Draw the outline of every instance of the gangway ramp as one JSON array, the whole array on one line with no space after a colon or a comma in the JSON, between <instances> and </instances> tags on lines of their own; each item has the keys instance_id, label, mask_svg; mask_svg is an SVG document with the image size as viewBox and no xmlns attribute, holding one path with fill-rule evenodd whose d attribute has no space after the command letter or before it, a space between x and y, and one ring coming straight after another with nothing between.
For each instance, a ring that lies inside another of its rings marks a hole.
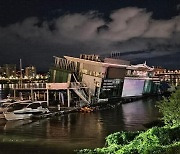
<instances>
[{"instance_id":1,"label":"gangway ramp","mask_svg":"<svg viewBox=\"0 0 180 154\"><path fill-rule=\"evenodd\" d=\"M83 100L86 104L90 104L89 100L88 102L88 97L84 91L83 88L87 88L83 83L77 82L72 82L71 84L71 88L69 89L71 89Z\"/></svg>"}]
</instances>

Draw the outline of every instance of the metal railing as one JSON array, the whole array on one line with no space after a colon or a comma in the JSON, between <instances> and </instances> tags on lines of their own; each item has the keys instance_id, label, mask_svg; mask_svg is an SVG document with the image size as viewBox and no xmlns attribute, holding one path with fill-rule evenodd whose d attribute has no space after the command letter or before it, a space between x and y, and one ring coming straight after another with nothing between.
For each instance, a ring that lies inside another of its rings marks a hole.
<instances>
[{"instance_id":1,"label":"metal railing","mask_svg":"<svg viewBox=\"0 0 180 154\"><path fill-rule=\"evenodd\" d=\"M46 83L24 83L22 84L15 84L13 88L16 89L46 89L47 88Z\"/></svg>"},{"instance_id":2,"label":"metal railing","mask_svg":"<svg viewBox=\"0 0 180 154\"><path fill-rule=\"evenodd\" d=\"M82 88L88 88L86 84L81 82L72 82L71 81L70 86L69 88L73 88L77 89Z\"/></svg>"}]
</instances>

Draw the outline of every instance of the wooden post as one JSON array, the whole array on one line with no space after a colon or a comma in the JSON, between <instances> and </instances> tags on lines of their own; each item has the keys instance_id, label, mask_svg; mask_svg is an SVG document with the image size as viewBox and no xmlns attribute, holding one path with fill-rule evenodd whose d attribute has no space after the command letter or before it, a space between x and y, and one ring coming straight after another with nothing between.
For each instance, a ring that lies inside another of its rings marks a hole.
<instances>
[{"instance_id":1,"label":"wooden post","mask_svg":"<svg viewBox=\"0 0 180 154\"><path fill-rule=\"evenodd\" d=\"M49 106L49 90L47 88L47 106Z\"/></svg>"},{"instance_id":2,"label":"wooden post","mask_svg":"<svg viewBox=\"0 0 180 154\"><path fill-rule=\"evenodd\" d=\"M67 95L68 103L68 107L70 107L70 91L68 87L67 91Z\"/></svg>"}]
</instances>

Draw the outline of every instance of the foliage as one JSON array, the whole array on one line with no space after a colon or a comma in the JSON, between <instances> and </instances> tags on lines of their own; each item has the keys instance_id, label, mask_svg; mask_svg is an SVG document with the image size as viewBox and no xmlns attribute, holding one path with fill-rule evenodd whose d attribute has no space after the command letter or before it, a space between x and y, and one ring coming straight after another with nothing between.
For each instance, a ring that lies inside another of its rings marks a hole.
<instances>
[{"instance_id":1,"label":"foliage","mask_svg":"<svg viewBox=\"0 0 180 154\"><path fill-rule=\"evenodd\" d=\"M158 107L160 112L163 114L163 118L161 119L163 119L165 124L166 124L166 126L172 127L180 125L180 89L177 90L173 93L172 94L169 98L162 98L164 99L160 101L157 106Z\"/></svg>"},{"instance_id":2,"label":"foliage","mask_svg":"<svg viewBox=\"0 0 180 154\"><path fill-rule=\"evenodd\" d=\"M156 154L163 154L176 153L180 151L180 127L175 127L171 128L167 127L154 127L144 132L120 132L109 135L106 139L107 146L102 148L97 148L93 150L87 149L81 150L77 153L99 154L115 154L113 153L122 154L131 154L129 153L136 154L151 154L149 153Z\"/></svg>"},{"instance_id":3,"label":"foliage","mask_svg":"<svg viewBox=\"0 0 180 154\"><path fill-rule=\"evenodd\" d=\"M114 144L123 145L127 144L131 141L138 135L142 132L139 131L135 132L125 132L121 131L123 132L119 132L112 134L107 137L106 138L106 142L107 146Z\"/></svg>"}]
</instances>

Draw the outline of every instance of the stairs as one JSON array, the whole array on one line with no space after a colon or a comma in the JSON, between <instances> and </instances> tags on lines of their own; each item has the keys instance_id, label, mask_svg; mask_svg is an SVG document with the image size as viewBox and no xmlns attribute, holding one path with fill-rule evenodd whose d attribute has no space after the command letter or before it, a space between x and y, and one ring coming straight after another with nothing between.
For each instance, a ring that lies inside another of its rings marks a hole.
<instances>
[{"instance_id":1,"label":"stairs","mask_svg":"<svg viewBox=\"0 0 180 154\"><path fill-rule=\"evenodd\" d=\"M72 74L76 82L71 82L71 87L73 90L81 99L82 100L87 104L90 104L89 100L88 102L88 97L83 88L87 88L88 87L84 84L80 82L78 82L74 74Z\"/></svg>"},{"instance_id":2,"label":"stairs","mask_svg":"<svg viewBox=\"0 0 180 154\"><path fill-rule=\"evenodd\" d=\"M85 92L84 94L82 89L73 89L74 92L87 104L91 104L90 103L88 100L88 98L85 94Z\"/></svg>"}]
</instances>

